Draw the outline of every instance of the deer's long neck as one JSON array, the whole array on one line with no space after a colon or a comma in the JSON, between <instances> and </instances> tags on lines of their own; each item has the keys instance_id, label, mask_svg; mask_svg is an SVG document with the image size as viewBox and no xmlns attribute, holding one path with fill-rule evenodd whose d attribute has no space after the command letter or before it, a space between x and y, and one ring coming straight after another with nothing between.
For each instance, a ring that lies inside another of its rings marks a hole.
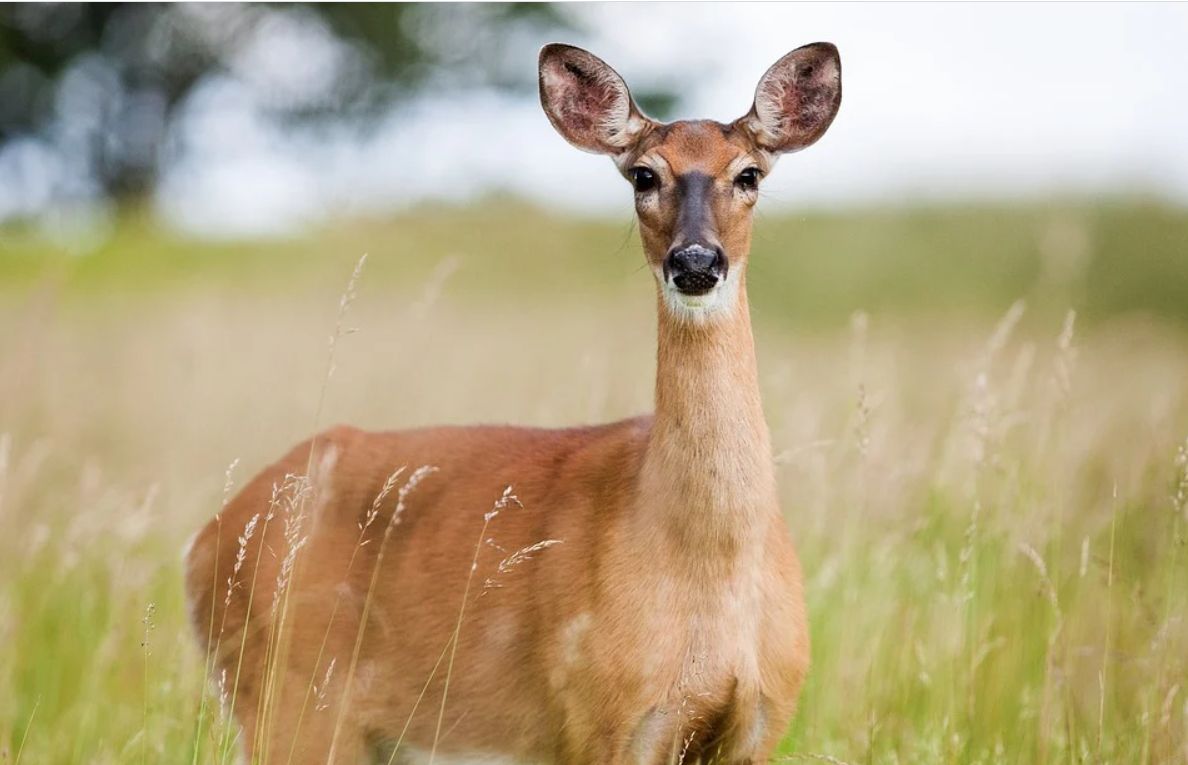
<instances>
[{"instance_id":1,"label":"deer's long neck","mask_svg":"<svg viewBox=\"0 0 1188 765\"><path fill-rule=\"evenodd\" d=\"M658 522L662 543L691 559L729 564L761 545L765 525L776 508L775 486L769 435L762 411L753 338L744 282L738 285L739 295L729 313L701 326L675 318L661 301L659 307L659 340L654 423L641 473L640 514Z\"/></svg>"}]
</instances>

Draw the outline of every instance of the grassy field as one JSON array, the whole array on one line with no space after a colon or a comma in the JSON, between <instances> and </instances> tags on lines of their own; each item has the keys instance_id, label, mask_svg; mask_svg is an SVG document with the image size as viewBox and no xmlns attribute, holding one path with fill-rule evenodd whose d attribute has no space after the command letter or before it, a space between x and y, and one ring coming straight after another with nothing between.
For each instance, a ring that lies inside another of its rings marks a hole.
<instances>
[{"instance_id":1,"label":"grassy field","mask_svg":"<svg viewBox=\"0 0 1188 765\"><path fill-rule=\"evenodd\" d=\"M813 637L813 670L784 750L793 760L859 763L1188 763L1188 213L1155 205L1118 203L800 215L759 220L751 281L761 373L786 515L804 561ZM345 223L292 241L201 243L164 233L143 216L128 216L98 250L72 253L19 229L0 233L0 763L216 763L225 729L184 619L178 554L185 539L219 507L228 473L235 486L309 432L340 421L371 428L485 421L562 425L619 418L650 409L655 348L651 283L629 223L566 220L494 200L474 210L426 209L388 220ZM328 354L341 294L356 260L370 253L341 338L327 385Z\"/></svg>"}]
</instances>

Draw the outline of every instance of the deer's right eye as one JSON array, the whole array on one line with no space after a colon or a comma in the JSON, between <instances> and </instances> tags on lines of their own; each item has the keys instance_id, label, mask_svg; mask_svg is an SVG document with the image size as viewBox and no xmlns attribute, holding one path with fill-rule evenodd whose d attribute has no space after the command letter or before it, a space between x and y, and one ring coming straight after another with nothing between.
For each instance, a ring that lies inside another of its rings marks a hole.
<instances>
[{"instance_id":1,"label":"deer's right eye","mask_svg":"<svg viewBox=\"0 0 1188 765\"><path fill-rule=\"evenodd\" d=\"M634 188L637 193L649 191L655 188L657 181L655 174L652 170L642 166L632 168L629 172Z\"/></svg>"}]
</instances>

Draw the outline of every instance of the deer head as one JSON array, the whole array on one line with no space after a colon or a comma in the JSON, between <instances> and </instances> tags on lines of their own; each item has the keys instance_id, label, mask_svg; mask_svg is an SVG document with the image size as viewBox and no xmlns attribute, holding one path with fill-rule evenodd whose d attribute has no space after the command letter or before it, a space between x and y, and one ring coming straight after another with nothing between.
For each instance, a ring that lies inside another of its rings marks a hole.
<instances>
[{"instance_id":1,"label":"deer head","mask_svg":"<svg viewBox=\"0 0 1188 765\"><path fill-rule=\"evenodd\" d=\"M539 72L541 103L552 124L566 140L581 150L609 155L632 187L645 252L665 305L676 316L701 323L725 312L736 303L744 278L751 241L752 213L761 183L781 154L800 150L816 142L832 123L841 101L841 65L836 47L828 43L815 43L794 50L777 61L760 79L750 112L728 124L705 120L660 123L646 116L634 102L623 79L606 63L586 50L563 44L547 44L540 53Z\"/></svg>"}]
</instances>

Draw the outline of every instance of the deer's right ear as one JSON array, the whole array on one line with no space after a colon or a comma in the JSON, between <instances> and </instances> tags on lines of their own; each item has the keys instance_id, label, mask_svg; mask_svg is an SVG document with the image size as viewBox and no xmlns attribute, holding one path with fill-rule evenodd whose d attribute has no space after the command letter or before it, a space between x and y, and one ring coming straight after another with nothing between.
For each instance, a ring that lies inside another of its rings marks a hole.
<instances>
[{"instance_id":1,"label":"deer's right ear","mask_svg":"<svg viewBox=\"0 0 1188 765\"><path fill-rule=\"evenodd\" d=\"M541 49L539 61L539 81L542 106L553 126L572 145L589 152L618 155L630 148L641 136L650 122L635 105L624 81L610 66L596 56L582 49L554 42Z\"/></svg>"}]
</instances>

